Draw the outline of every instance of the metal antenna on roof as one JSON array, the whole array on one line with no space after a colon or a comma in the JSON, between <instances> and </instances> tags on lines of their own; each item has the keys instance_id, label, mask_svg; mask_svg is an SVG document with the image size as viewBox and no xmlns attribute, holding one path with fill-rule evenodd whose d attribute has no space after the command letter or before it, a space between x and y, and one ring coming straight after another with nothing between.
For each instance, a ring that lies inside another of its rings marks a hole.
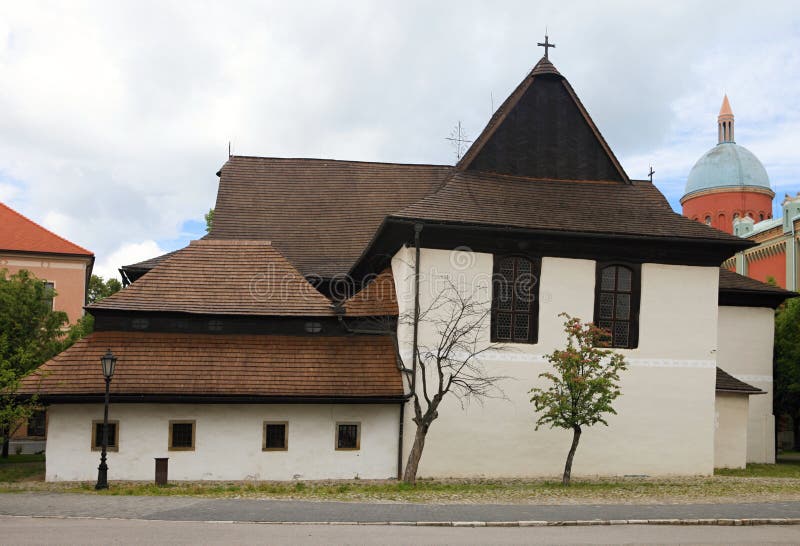
<instances>
[{"instance_id":1,"label":"metal antenna on roof","mask_svg":"<svg viewBox=\"0 0 800 546\"><path fill-rule=\"evenodd\" d=\"M653 182L653 176L655 173L655 172L652 165L650 165L649 171L648 175L651 183Z\"/></svg>"},{"instance_id":2,"label":"metal antenna on roof","mask_svg":"<svg viewBox=\"0 0 800 546\"><path fill-rule=\"evenodd\" d=\"M228 146L228 155L230 159L231 155L231 142L229 139Z\"/></svg>"},{"instance_id":3,"label":"metal antenna on roof","mask_svg":"<svg viewBox=\"0 0 800 546\"><path fill-rule=\"evenodd\" d=\"M471 140L467 139L460 120L458 121L457 126L451 131L450 136L444 139L450 141L456 149L457 160L460 160L465 151L465 144L473 142Z\"/></svg>"}]
</instances>

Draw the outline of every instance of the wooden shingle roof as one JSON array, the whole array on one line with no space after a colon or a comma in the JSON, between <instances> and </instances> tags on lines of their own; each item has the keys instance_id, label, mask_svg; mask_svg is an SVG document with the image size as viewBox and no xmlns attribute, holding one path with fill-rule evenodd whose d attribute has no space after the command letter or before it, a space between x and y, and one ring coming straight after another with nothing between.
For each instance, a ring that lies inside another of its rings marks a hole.
<instances>
[{"instance_id":1,"label":"wooden shingle roof","mask_svg":"<svg viewBox=\"0 0 800 546\"><path fill-rule=\"evenodd\" d=\"M393 217L445 222L502 226L554 231L663 237L726 242L739 245L746 244L741 239L684 217L674 212L656 187L648 181L634 181L630 184L596 181L548 180L464 170L453 175L441 189L394 214Z\"/></svg>"},{"instance_id":2,"label":"wooden shingle roof","mask_svg":"<svg viewBox=\"0 0 800 546\"><path fill-rule=\"evenodd\" d=\"M719 392L735 393L740 394L765 394L765 391L737 379L717 366L716 371L716 391Z\"/></svg>"},{"instance_id":3,"label":"wooden shingle roof","mask_svg":"<svg viewBox=\"0 0 800 546\"><path fill-rule=\"evenodd\" d=\"M770 307L775 308L788 299L798 297L797 293L750 278L720 267L719 290L719 304L731 306Z\"/></svg>"},{"instance_id":4,"label":"wooden shingle roof","mask_svg":"<svg viewBox=\"0 0 800 546\"><path fill-rule=\"evenodd\" d=\"M393 275L391 268L387 268L366 284L359 292L344 302L345 315L350 316L397 316L399 312Z\"/></svg>"},{"instance_id":5,"label":"wooden shingle roof","mask_svg":"<svg viewBox=\"0 0 800 546\"><path fill-rule=\"evenodd\" d=\"M225 240L204 240L196 241L161 261L156 267L128 287L88 307L89 310L113 310L171 312L224 315L288 316L333 316L331 301L321 294L267 241Z\"/></svg>"},{"instance_id":6,"label":"wooden shingle roof","mask_svg":"<svg viewBox=\"0 0 800 546\"><path fill-rule=\"evenodd\" d=\"M184 334L148 332L111 332L99 331L88 336L43 365L32 375L25 378L19 391L23 395L41 394L50 399L61 397L101 397L104 392L104 383L100 367L100 356L110 347L118 359L111 387L112 396L144 397L165 396L175 401L193 397L250 397L256 399L288 397L315 398L324 397L347 398L396 397L404 395L391 338L383 336L310 337L306 336Z\"/></svg>"},{"instance_id":7,"label":"wooden shingle roof","mask_svg":"<svg viewBox=\"0 0 800 546\"><path fill-rule=\"evenodd\" d=\"M222 166L213 226L208 239L270 239L281 252L302 274L329 277L346 272L360 255L385 216L414 202L434 191L452 170L452 166L378 163L313 159L288 159L233 156Z\"/></svg>"},{"instance_id":8,"label":"wooden shingle roof","mask_svg":"<svg viewBox=\"0 0 800 546\"><path fill-rule=\"evenodd\" d=\"M67 240L45 228L0 202L0 250L19 252L26 252L56 254L77 255L89 257L93 256L92 252Z\"/></svg>"}]
</instances>

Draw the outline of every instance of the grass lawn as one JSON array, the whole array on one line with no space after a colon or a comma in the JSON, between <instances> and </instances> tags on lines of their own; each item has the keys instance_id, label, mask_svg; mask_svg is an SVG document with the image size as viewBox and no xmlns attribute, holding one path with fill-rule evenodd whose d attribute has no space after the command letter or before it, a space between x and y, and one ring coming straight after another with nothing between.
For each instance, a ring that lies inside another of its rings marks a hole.
<instances>
[{"instance_id":1,"label":"grass lawn","mask_svg":"<svg viewBox=\"0 0 800 546\"><path fill-rule=\"evenodd\" d=\"M485 480L419 480L415 487L391 480L362 480L295 482L176 482L160 487L150 483L113 481L113 467L109 476L111 487L106 492L94 492L93 483L60 482L44 483L44 460L42 456L15 456L0 463L0 492L39 491L116 495L170 495L212 497L229 497L382 502L548 504L737 502L780 501L800 500L800 461L781 462L775 465L748 465L747 469L738 470L718 469L714 476L667 478L606 478L574 479L572 487L564 488L557 479L520 480L511 479Z\"/></svg>"},{"instance_id":2,"label":"grass lawn","mask_svg":"<svg viewBox=\"0 0 800 546\"><path fill-rule=\"evenodd\" d=\"M11 455L6 459L0 458L0 482L5 482L40 481L44 480L45 465L44 455Z\"/></svg>"}]
</instances>

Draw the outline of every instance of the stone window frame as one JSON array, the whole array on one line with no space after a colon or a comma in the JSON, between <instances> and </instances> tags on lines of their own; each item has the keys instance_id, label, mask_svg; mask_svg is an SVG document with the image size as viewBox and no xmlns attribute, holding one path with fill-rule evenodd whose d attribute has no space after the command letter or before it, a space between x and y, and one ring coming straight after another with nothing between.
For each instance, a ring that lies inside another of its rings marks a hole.
<instances>
[{"instance_id":1,"label":"stone window frame","mask_svg":"<svg viewBox=\"0 0 800 546\"><path fill-rule=\"evenodd\" d=\"M262 424L262 451L288 451L289 429L289 422L287 421L265 420ZM284 425L284 447L267 447L266 443L267 441L267 425Z\"/></svg>"},{"instance_id":2,"label":"stone window frame","mask_svg":"<svg viewBox=\"0 0 800 546\"><path fill-rule=\"evenodd\" d=\"M170 420L168 427L168 451L194 451L196 447L196 420ZM173 447L173 424L192 424L192 443L190 447Z\"/></svg>"},{"instance_id":3,"label":"stone window frame","mask_svg":"<svg viewBox=\"0 0 800 546\"><path fill-rule=\"evenodd\" d=\"M91 446L91 451L102 451L102 436L98 437L97 434L97 425L103 425L104 420L100 419L98 420L92 420L91 441L90 448ZM110 445L113 438L109 438L109 444L106 451L113 452L119 452L120 425L118 420L108 420L109 425L115 424L113 441L115 445Z\"/></svg>"},{"instance_id":4,"label":"stone window frame","mask_svg":"<svg viewBox=\"0 0 800 546\"><path fill-rule=\"evenodd\" d=\"M334 446L336 451L359 451L361 448L360 441L361 439L362 425L360 421L337 421L334 431ZM339 447L339 432L340 426L344 426L347 425L353 425L357 426L356 443L356 447Z\"/></svg>"}]
</instances>

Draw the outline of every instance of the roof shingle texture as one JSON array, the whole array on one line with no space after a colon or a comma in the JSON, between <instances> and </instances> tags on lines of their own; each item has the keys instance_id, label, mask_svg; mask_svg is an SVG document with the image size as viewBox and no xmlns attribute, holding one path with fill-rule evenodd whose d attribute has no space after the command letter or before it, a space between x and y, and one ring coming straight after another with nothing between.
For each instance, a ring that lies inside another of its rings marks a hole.
<instances>
[{"instance_id":1,"label":"roof shingle texture","mask_svg":"<svg viewBox=\"0 0 800 546\"><path fill-rule=\"evenodd\" d=\"M104 392L104 382L100 369L100 358L110 346L118 359L111 387L111 394L253 396L335 396L343 397L398 396L404 393L390 338L381 336L316 337L253 335L180 334L145 332L95 332L44 364L36 374L26 377L20 389L20 394L67 395L98 395Z\"/></svg>"},{"instance_id":2,"label":"roof shingle texture","mask_svg":"<svg viewBox=\"0 0 800 546\"><path fill-rule=\"evenodd\" d=\"M735 291L746 292L773 293L777 295L784 295L791 298L797 294L779 287L771 285L739 274L724 268L720 268L720 274L719 287L720 291Z\"/></svg>"},{"instance_id":3,"label":"roof shingle texture","mask_svg":"<svg viewBox=\"0 0 800 546\"><path fill-rule=\"evenodd\" d=\"M91 310L112 310L174 312L223 315L294 316L333 316L331 301L320 293L267 241L211 240L195 240L188 246L161 261L159 265L128 287L90 306Z\"/></svg>"},{"instance_id":4,"label":"roof shingle texture","mask_svg":"<svg viewBox=\"0 0 800 546\"><path fill-rule=\"evenodd\" d=\"M380 224L387 215L414 202L437 189L453 168L449 166L377 163L308 159L283 159L233 156L221 169L214 222L208 239L269 239L302 274L329 277L347 272L364 250Z\"/></svg>"},{"instance_id":5,"label":"roof shingle texture","mask_svg":"<svg viewBox=\"0 0 800 546\"><path fill-rule=\"evenodd\" d=\"M473 224L478 224L570 232L586 232L640 236L669 237L737 242L741 239L684 217L672 211L664 197L654 185L645 181L634 181L630 184L615 182L547 180L471 171L464 171L453 175L441 189L396 213L395 217Z\"/></svg>"},{"instance_id":6,"label":"roof shingle texture","mask_svg":"<svg viewBox=\"0 0 800 546\"><path fill-rule=\"evenodd\" d=\"M716 371L716 391L749 394L762 394L765 392L760 389L737 379L717 366Z\"/></svg>"},{"instance_id":7,"label":"roof shingle texture","mask_svg":"<svg viewBox=\"0 0 800 546\"><path fill-rule=\"evenodd\" d=\"M387 268L378 275L356 294L344 302L344 308L347 316L397 316L399 312L393 275L391 268Z\"/></svg>"},{"instance_id":8,"label":"roof shingle texture","mask_svg":"<svg viewBox=\"0 0 800 546\"><path fill-rule=\"evenodd\" d=\"M93 256L92 252L63 238L17 212L0 202L0 250L23 252Z\"/></svg>"}]
</instances>

